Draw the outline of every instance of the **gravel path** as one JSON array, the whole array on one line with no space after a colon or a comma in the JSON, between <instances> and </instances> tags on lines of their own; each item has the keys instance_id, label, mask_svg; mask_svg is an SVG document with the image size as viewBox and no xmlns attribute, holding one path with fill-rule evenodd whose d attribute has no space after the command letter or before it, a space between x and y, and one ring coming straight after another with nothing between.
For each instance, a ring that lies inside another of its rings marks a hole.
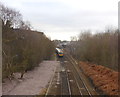
<instances>
[{"instance_id":1,"label":"gravel path","mask_svg":"<svg viewBox=\"0 0 120 97\"><path fill-rule=\"evenodd\" d=\"M56 69L57 65L58 67L60 63L57 61L44 61L38 66L40 67L36 67L33 71L28 71L24 76L23 80L12 80L11 82L7 80L5 82L3 85L3 95L36 95L40 93L43 88L45 88L50 80L50 79L54 73Z\"/></svg>"}]
</instances>

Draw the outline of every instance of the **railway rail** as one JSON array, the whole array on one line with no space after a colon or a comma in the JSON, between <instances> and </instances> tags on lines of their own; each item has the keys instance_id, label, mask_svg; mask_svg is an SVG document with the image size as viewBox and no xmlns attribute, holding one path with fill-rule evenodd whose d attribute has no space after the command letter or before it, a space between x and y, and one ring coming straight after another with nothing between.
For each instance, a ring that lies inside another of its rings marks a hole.
<instances>
[{"instance_id":1,"label":"railway rail","mask_svg":"<svg viewBox=\"0 0 120 97\"><path fill-rule=\"evenodd\" d=\"M53 95L55 96L60 95L61 97L65 95L69 95L67 96L70 97L73 95L80 95L80 97L84 97L82 96L87 95L87 97L93 97L93 95L99 95L91 84L89 84L88 79L87 81L83 73L82 72L79 68L77 62L66 52L65 51L65 56L62 58L58 58L59 63L60 61L60 66L57 68L55 73L51 79L51 80L48 86L47 90L45 94L45 97L47 97L49 95Z\"/></svg>"}]
</instances>

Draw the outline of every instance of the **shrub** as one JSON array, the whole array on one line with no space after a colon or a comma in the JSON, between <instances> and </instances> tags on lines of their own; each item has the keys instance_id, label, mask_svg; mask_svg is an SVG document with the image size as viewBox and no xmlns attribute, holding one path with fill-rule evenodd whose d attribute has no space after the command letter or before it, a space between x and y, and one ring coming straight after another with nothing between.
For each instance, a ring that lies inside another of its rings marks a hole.
<instances>
[{"instance_id":1,"label":"shrub","mask_svg":"<svg viewBox=\"0 0 120 97\"><path fill-rule=\"evenodd\" d=\"M93 35L89 32L88 31L81 34L78 41L76 42L77 44L78 45L73 47L77 47L74 49L76 49L74 53L75 54L74 58L75 56L78 60L87 61L103 65L113 69L116 70L118 69L118 32L119 34L118 30L108 30L104 33L100 33L94 34Z\"/></svg>"}]
</instances>

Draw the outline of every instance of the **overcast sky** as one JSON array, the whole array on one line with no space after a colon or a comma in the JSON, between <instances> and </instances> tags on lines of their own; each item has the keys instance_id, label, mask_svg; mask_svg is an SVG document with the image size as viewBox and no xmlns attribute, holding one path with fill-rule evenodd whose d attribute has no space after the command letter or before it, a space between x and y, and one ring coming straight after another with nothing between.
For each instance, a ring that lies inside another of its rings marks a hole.
<instances>
[{"instance_id":1,"label":"overcast sky","mask_svg":"<svg viewBox=\"0 0 120 97\"><path fill-rule=\"evenodd\" d=\"M24 20L26 20L30 21L34 29L45 32L45 34L53 39L70 40L70 37L73 36L77 36L81 31L82 30L87 30L89 29L94 32L97 30L104 30L106 26L110 26L117 27L118 23L118 1L120 0L3 0L2 3L7 6L10 7L14 8L19 11L20 11L23 16Z\"/></svg>"}]
</instances>

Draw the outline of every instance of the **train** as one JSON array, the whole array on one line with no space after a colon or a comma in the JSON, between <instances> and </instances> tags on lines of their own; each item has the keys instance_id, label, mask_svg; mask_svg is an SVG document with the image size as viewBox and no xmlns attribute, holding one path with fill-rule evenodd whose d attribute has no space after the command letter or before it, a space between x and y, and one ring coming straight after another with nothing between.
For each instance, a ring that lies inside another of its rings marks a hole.
<instances>
[{"instance_id":1,"label":"train","mask_svg":"<svg viewBox=\"0 0 120 97\"><path fill-rule=\"evenodd\" d=\"M56 49L56 53L58 57L63 57L64 56L63 49L57 48Z\"/></svg>"}]
</instances>

